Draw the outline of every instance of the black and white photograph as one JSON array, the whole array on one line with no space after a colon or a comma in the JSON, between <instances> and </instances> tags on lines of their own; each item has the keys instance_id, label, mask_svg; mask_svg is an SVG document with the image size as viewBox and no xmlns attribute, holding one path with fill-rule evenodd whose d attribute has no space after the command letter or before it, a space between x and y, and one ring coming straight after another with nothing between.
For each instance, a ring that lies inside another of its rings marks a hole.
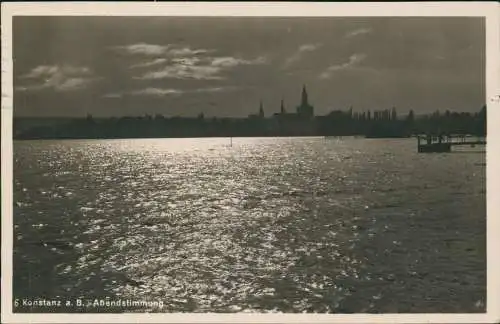
<instances>
[{"instance_id":1,"label":"black and white photograph","mask_svg":"<svg viewBox=\"0 0 500 324\"><path fill-rule=\"evenodd\" d=\"M493 106L498 104L487 90L487 17L483 15L363 15L265 15L169 14L169 10L140 14L64 14L52 3L53 14L11 15L11 114L2 102L2 119L10 117L11 201L2 193L2 232L4 246L4 217L9 209L11 260L11 282L8 302L12 315L74 314L240 314L488 314L489 290L487 247L487 170L492 129L487 127ZM7 146L2 135L2 161ZM9 96L2 83L2 101ZM2 291L6 274L2 268Z\"/></svg>"}]
</instances>

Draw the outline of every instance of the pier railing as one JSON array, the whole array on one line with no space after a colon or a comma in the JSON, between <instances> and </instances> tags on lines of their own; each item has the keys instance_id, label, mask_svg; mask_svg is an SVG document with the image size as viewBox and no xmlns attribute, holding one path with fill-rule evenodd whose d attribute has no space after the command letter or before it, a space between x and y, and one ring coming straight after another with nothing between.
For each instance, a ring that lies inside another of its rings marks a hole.
<instances>
[{"instance_id":1,"label":"pier railing","mask_svg":"<svg viewBox=\"0 0 500 324\"><path fill-rule=\"evenodd\" d=\"M453 135L448 135L417 135L418 152L450 152L452 146L468 145L473 147L476 145L486 145L486 136L461 135L463 134Z\"/></svg>"}]
</instances>

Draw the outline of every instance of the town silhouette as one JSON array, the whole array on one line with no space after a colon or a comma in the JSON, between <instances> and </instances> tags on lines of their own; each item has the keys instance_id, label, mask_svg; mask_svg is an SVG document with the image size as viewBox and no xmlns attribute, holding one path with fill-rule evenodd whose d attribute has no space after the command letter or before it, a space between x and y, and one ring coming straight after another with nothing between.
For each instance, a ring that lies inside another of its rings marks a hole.
<instances>
[{"instance_id":1,"label":"town silhouette","mask_svg":"<svg viewBox=\"0 0 500 324\"><path fill-rule=\"evenodd\" d=\"M404 116L398 115L396 108L381 110L354 112L352 107L346 110L333 110L324 116L314 116L314 106L310 103L305 84L302 89L301 101L294 111L288 111L283 98L280 106L270 117L266 117L266 109L261 99L255 114L250 114L247 118L214 117L206 118L202 112L196 117L166 117L160 114L133 117L129 116L121 117L95 118L90 114L85 118L67 118L62 121L43 124L28 122L22 118L14 118L14 139L97 139L120 138L217 137L335 136L361 136L369 138L401 138L419 134L430 134L434 136L463 135L486 136L486 105L476 113L464 112L436 111L432 114L416 115L412 109Z\"/></svg>"}]
</instances>

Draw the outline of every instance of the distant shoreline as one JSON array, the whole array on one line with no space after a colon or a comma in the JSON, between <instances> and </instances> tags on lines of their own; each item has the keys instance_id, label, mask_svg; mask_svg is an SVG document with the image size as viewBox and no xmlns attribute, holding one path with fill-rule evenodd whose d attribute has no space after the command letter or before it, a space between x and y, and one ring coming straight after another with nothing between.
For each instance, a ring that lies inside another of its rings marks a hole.
<instances>
[{"instance_id":1,"label":"distant shoreline","mask_svg":"<svg viewBox=\"0 0 500 324\"><path fill-rule=\"evenodd\" d=\"M259 135L255 136L194 136L172 137L98 137L87 137L77 138L73 137L47 138L13 138L14 141L39 141L62 140L119 140L142 139L185 139L208 138L276 138L313 138L338 139L345 138L368 139L407 139L412 138L412 136L390 137L391 136L383 137L367 137L363 135L330 136L316 135L289 135L291 136L283 135Z\"/></svg>"},{"instance_id":2,"label":"distant shoreline","mask_svg":"<svg viewBox=\"0 0 500 324\"><path fill-rule=\"evenodd\" d=\"M318 138L327 140L330 139L363 139L367 140L380 139L414 139L419 134L413 134L409 136L383 136L377 137L361 135L326 136L322 135L267 135L245 136L205 136L161 137L82 137L78 138L74 137L44 138L13 138L13 141L44 141L67 140L122 140L145 139L192 139L213 138L228 139L232 138L236 139L241 138ZM464 137L479 137L486 138L486 135L465 134Z\"/></svg>"},{"instance_id":3,"label":"distant shoreline","mask_svg":"<svg viewBox=\"0 0 500 324\"><path fill-rule=\"evenodd\" d=\"M334 111L324 116L315 116L311 113L278 113L266 119L261 108L259 114L243 118L206 118L202 115L191 118L156 116L107 118L95 118L90 114L86 118L41 120L31 119L13 119L13 139L20 140L65 139L114 139L137 138L195 138L228 137L302 137L321 136L328 137L357 136L368 138L407 138L417 134L429 134L435 136L450 134L470 134L483 137L486 133L486 107L485 106L477 113L452 113L448 111L441 115L438 111L431 115L416 117L411 110L407 116L398 116L395 109L382 111L354 112L350 109L346 111Z\"/></svg>"}]
</instances>

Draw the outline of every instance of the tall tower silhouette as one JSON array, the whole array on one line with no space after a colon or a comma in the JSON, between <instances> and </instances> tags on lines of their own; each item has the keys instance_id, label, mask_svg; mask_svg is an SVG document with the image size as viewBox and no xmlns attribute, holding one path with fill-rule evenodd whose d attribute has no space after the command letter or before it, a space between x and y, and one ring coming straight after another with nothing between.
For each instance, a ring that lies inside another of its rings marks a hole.
<instances>
[{"instance_id":1,"label":"tall tower silhouette","mask_svg":"<svg viewBox=\"0 0 500 324\"><path fill-rule=\"evenodd\" d=\"M264 116L263 103L261 99L260 101L259 116L259 117L263 118Z\"/></svg>"},{"instance_id":2,"label":"tall tower silhouette","mask_svg":"<svg viewBox=\"0 0 500 324\"><path fill-rule=\"evenodd\" d=\"M306 87L304 84L303 86L301 100L301 105L304 107L309 106L308 101L308 96L307 92Z\"/></svg>"},{"instance_id":3,"label":"tall tower silhouette","mask_svg":"<svg viewBox=\"0 0 500 324\"><path fill-rule=\"evenodd\" d=\"M312 118L314 115L314 107L309 104L308 99L308 95L307 90L305 85L303 85L302 93L301 98L301 102L300 106L297 107L297 114L303 118L308 119Z\"/></svg>"},{"instance_id":4,"label":"tall tower silhouette","mask_svg":"<svg viewBox=\"0 0 500 324\"><path fill-rule=\"evenodd\" d=\"M281 114L285 114L284 100L282 98L281 101L281 108L280 110Z\"/></svg>"}]
</instances>

